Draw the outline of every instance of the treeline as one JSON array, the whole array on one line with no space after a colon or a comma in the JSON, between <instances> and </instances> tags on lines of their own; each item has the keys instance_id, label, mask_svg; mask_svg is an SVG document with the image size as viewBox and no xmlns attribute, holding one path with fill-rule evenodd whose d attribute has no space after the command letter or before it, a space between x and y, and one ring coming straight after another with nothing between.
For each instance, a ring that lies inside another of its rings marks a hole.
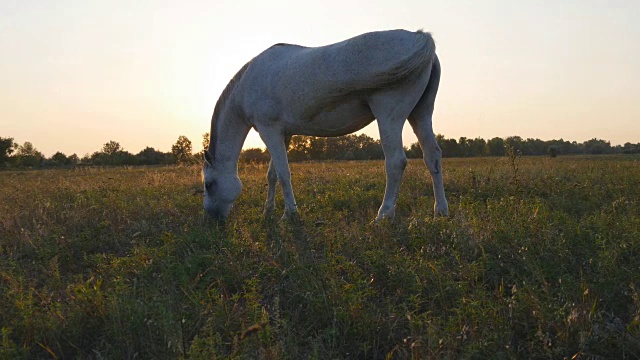
<instances>
[{"instance_id":1,"label":"treeline","mask_svg":"<svg viewBox=\"0 0 640 360\"><path fill-rule=\"evenodd\" d=\"M48 159L29 142L20 145L14 142L13 138L0 138L0 168L47 167L76 166L80 165L85 166L150 165L193 164L201 162L202 152L194 154L192 150L192 143L186 136L180 136L176 142L171 148L171 152L163 152L148 146L137 154L126 151L117 141L110 141L104 144L100 150L80 157L75 154L67 155L61 152L57 152ZM203 145L208 146L208 134L204 134Z\"/></svg>"},{"instance_id":2,"label":"treeline","mask_svg":"<svg viewBox=\"0 0 640 360\"><path fill-rule=\"evenodd\" d=\"M202 152L193 154L192 143L186 136L180 136L169 152L164 152L148 147L136 154L126 151L117 141L110 141L104 144L99 151L79 157L75 154L69 155L59 152L47 158L28 141L21 145L14 142L13 138L0 138L0 167L48 167L86 165L106 166L123 165L160 165L201 163ZM581 143L559 140L524 139L518 136L503 138L496 137L488 140L480 138L470 139L463 137L458 139L446 138L442 135L438 135L437 140L445 157L465 157L504 156L509 148L522 155L546 155L551 156L581 154L640 154L640 143L634 144L628 142L623 145L612 146L609 141L594 138ZM384 155L380 141L363 134L329 138L304 136L293 136L288 151L290 161L323 160L362 160L383 159ZM254 148L243 150L240 160L247 162L267 162L270 158L267 150ZM408 158L422 158L422 152L418 142L404 148ZM209 134L205 133L202 138L203 148L208 148Z\"/></svg>"},{"instance_id":3,"label":"treeline","mask_svg":"<svg viewBox=\"0 0 640 360\"><path fill-rule=\"evenodd\" d=\"M497 137L487 140L480 138L470 139L462 137L457 140L446 138L442 135L437 135L437 141L442 150L444 157L470 157L505 156L509 148L519 155L546 155L554 157L560 155L591 154L631 154L640 153L640 143L635 144L629 143L614 146L608 141L595 138L581 143L566 141L562 139L545 141L531 138L525 139L518 136L508 137L504 139ZM288 153L290 161L319 160L356 160L383 159L384 155L380 141L363 134L361 135L350 135L332 138L324 138L304 136L296 136L292 138ZM255 148L243 151L243 158L252 161L268 161L269 157L267 150ZM422 158L422 151L417 141L404 149L408 158Z\"/></svg>"},{"instance_id":4,"label":"treeline","mask_svg":"<svg viewBox=\"0 0 640 360\"><path fill-rule=\"evenodd\" d=\"M581 143L574 141L570 142L562 139L545 141L540 139L529 138L525 139L518 136L514 136L503 138L495 137L489 140L485 140L481 138L470 139L462 137L457 140L444 138L442 135L438 135L437 140L443 152L445 157L465 157L488 156L505 156L507 147L523 155L548 155L552 156L586 154L590 155L605 154L629 154L640 153L640 143L634 144L628 142L623 145L612 146L610 142L600 139L595 138Z\"/></svg>"}]
</instances>

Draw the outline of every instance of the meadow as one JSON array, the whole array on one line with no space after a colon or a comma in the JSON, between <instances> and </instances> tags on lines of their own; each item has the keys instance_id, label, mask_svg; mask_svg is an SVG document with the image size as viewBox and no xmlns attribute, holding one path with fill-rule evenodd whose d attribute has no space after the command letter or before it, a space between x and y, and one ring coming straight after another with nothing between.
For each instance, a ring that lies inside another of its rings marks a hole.
<instances>
[{"instance_id":1,"label":"meadow","mask_svg":"<svg viewBox=\"0 0 640 360\"><path fill-rule=\"evenodd\" d=\"M444 175L451 216L433 220L433 197L429 175L421 161L411 160L405 172L395 220L372 224L384 191L384 170L382 161L309 162L292 164L292 180L302 218L300 223L279 222L283 204L279 198L277 217L265 219L261 213L266 194L266 164L242 164L239 173L245 187L224 228L203 223L200 167L92 168L0 172L0 358L189 359L518 359L635 359L640 358L640 156L621 156L444 159Z\"/></svg>"}]
</instances>

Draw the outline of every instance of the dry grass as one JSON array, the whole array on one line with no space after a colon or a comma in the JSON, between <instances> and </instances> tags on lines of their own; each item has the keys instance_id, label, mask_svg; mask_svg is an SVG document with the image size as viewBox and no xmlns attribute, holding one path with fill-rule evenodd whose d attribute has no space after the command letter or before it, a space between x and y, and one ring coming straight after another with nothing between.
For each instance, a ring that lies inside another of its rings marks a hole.
<instances>
[{"instance_id":1,"label":"dry grass","mask_svg":"<svg viewBox=\"0 0 640 360\"><path fill-rule=\"evenodd\" d=\"M333 162L292 164L292 177L303 222L296 225L263 219L261 212L266 192L265 165L245 165L239 171L245 188L224 230L201 224L200 169L193 167L136 168L0 172L0 358L317 358L414 358L425 359L492 358L637 358L640 351L640 162L638 157L570 157L562 158L447 159L443 167L452 217L432 220L433 197L424 165L411 160L405 175L395 221L371 226L384 190L383 162Z\"/></svg>"}]
</instances>

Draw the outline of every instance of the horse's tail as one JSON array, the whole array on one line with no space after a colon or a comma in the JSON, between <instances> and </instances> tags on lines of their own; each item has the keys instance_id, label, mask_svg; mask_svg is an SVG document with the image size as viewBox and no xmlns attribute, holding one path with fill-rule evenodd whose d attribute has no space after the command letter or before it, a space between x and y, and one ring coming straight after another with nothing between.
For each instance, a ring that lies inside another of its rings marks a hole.
<instances>
[{"instance_id":1,"label":"horse's tail","mask_svg":"<svg viewBox=\"0 0 640 360\"><path fill-rule=\"evenodd\" d=\"M436 57L436 47L435 42L431 34L422 30L418 30L416 34L421 37L421 41L419 41L419 46L416 50L414 54L407 65L411 70L413 72L422 70L431 65L434 61Z\"/></svg>"},{"instance_id":2,"label":"horse's tail","mask_svg":"<svg viewBox=\"0 0 640 360\"><path fill-rule=\"evenodd\" d=\"M409 122L412 123L416 121L421 121L432 116L434 110L434 106L439 86L441 74L441 69L439 60L436 54L434 57L428 82L423 94L408 118Z\"/></svg>"},{"instance_id":3,"label":"horse's tail","mask_svg":"<svg viewBox=\"0 0 640 360\"><path fill-rule=\"evenodd\" d=\"M390 69L379 76L372 85L375 87L384 87L406 80L430 67L436 58L436 48L434 39L429 32L418 30L415 34L417 38L413 48L407 53L405 58Z\"/></svg>"}]
</instances>

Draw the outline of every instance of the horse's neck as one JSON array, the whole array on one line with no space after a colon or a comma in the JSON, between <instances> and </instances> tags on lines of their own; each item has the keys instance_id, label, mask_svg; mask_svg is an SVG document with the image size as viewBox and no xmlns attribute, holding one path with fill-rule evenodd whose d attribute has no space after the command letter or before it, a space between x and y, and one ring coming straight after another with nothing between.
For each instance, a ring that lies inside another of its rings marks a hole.
<instances>
[{"instance_id":1,"label":"horse's neck","mask_svg":"<svg viewBox=\"0 0 640 360\"><path fill-rule=\"evenodd\" d=\"M212 138L215 148L215 159L216 167L220 170L233 171L237 172L237 165L242 148L250 128L240 115L230 111L224 111L224 116L220 116L216 125L216 130Z\"/></svg>"}]
</instances>

